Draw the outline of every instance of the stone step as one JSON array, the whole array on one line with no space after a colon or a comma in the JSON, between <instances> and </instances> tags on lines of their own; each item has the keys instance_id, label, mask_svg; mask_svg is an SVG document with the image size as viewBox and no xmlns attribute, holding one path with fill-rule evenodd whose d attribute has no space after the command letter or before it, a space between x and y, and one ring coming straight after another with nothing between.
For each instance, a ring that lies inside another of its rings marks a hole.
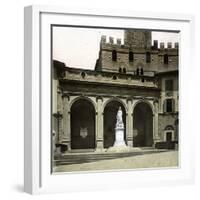
<instances>
[{"instance_id":1,"label":"stone step","mask_svg":"<svg viewBox=\"0 0 200 200\"><path fill-rule=\"evenodd\" d=\"M166 150L148 149L150 150L145 150L134 152L113 153L106 152L102 153L95 153L97 152L90 153L90 152L82 154L72 153L65 154L60 157L54 161L55 165L74 164L86 163L93 162L101 160L106 160L115 159L119 158L136 156L140 155L156 153L163 152L167 151Z\"/></svg>"}]
</instances>

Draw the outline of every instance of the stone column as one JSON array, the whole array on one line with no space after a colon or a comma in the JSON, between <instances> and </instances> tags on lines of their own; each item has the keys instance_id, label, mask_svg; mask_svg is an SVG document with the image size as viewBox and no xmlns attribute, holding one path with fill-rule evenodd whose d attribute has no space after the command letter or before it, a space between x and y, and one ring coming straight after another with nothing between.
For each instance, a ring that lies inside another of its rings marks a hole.
<instances>
[{"instance_id":1,"label":"stone column","mask_svg":"<svg viewBox=\"0 0 200 200\"><path fill-rule=\"evenodd\" d=\"M103 147L103 127L104 129L103 124L103 98L101 97L97 97L96 99L97 103L97 107L96 120L96 148L98 149L102 149Z\"/></svg>"},{"instance_id":2,"label":"stone column","mask_svg":"<svg viewBox=\"0 0 200 200\"><path fill-rule=\"evenodd\" d=\"M66 95L64 95L63 98L63 132L64 130L63 136L62 143L67 146L67 150L70 150L71 148L71 118L70 120L71 116L69 105L69 101L70 97Z\"/></svg>"},{"instance_id":3,"label":"stone column","mask_svg":"<svg viewBox=\"0 0 200 200\"><path fill-rule=\"evenodd\" d=\"M56 139L59 144L62 143L63 131L63 104L62 97L62 93L60 89L61 88L57 88L57 112L55 116L56 116L57 120L57 129L58 127L57 131L58 131L57 135L57 139Z\"/></svg>"},{"instance_id":4,"label":"stone column","mask_svg":"<svg viewBox=\"0 0 200 200\"><path fill-rule=\"evenodd\" d=\"M158 100L154 101L154 106L153 121L153 138L154 146L160 139L158 133L158 101L156 101Z\"/></svg>"},{"instance_id":5,"label":"stone column","mask_svg":"<svg viewBox=\"0 0 200 200\"><path fill-rule=\"evenodd\" d=\"M128 108L126 120L127 121L126 124L126 135L127 145L131 147L133 146L133 125L132 110L132 101L133 100L129 99L127 101L127 106Z\"/></svg>"}]
</instances>

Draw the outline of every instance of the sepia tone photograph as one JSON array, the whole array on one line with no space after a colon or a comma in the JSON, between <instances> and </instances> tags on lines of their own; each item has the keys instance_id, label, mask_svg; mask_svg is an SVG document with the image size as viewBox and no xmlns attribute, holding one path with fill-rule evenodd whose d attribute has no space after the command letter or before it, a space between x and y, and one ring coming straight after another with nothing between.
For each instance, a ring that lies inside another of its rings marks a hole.
<instances>
[{"instance_id":1,"label":"sepia tone photograph","mask_svg":"<svg viewBox=\"0 0 200 200\"><path fill-rule=\"evenodd\" d=\"M160 168L170 168L179 167L179 99L179 41L181 32L133 29L121 29L94 27L87 27L52 25L51 30L51 98L51 165L52 173L75 172L109 171Z\"/></svg>"}]
</instances>

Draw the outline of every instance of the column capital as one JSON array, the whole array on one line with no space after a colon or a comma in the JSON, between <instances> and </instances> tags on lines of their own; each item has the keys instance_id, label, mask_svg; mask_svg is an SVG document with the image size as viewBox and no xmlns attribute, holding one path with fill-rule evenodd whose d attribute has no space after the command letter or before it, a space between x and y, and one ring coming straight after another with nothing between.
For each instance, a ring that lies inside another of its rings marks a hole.
<instances>
[{"instance_id":1,"label":"column capital","mask_svg":"<svg viewBox=\"0 0 200 200\"><path fill-rule=\"evenodd\" d=\"M63 114L62 113L58 111L57 113L53 113L53 116L58 119L62 119L63 118Z\"/></svg>"},{"instance_id":2,"label":"column capital","mask_svg":"<svg viewBox=\"0 0 200 200\"><path fill-rule=\"evenodd\" d=\"M129 97L126 99L126 103L128 103L130 101L132 104L133 100L131 97Z\"/></svg>"},{"instance_id":3,"label":"column capital","mask_svg":"<svg viewBox=\"0 0 200 200\"><path fill-rule=\"evenodd\" d=\"M154 105L155 104L159 102L158 98L154 98L153 101Z\"/></svg>"},{"instance_id":4,"label":"column capital","mask_svg":"<svg viewBox=\"0 0 200 200\"><path fill-rule=\"evenodd\" d=\"M68 98L66 99L70 100L70 95L67 93L63 93L62 96L64 98Z\"/></svg>"},{"instance_id":5,"label":"column capital","mask_svg":"<svg viewBox=\"0 0 200 200\"><path fill-rule=\"evenodd\" d=\"M103 97L101 96L97 96L96 98L96 102L99 100L103 101Z\"/></svg>"},{"instance_id":6,"label":"column capital","mask_svg":"<svg viewBox=\"0 0 200 200\"><path fill-rule=\"evenodd\" d=\"M63 87L59 86L57 88L57 93L62 93L62 88Z\"/></svg>"}]
</instances>

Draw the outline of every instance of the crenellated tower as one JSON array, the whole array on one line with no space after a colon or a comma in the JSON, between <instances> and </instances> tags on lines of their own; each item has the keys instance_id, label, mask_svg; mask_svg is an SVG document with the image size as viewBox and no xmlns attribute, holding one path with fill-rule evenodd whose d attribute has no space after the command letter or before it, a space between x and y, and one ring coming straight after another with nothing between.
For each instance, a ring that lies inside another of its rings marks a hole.
<instances>
[{"instance_id":1,"label":"crenellated tower","mask_svg":"<svg viewBox=\"0 0 200 200\"><path fill-rule=\"evenodd\" d=\"M125 45L131 47L129 48L138 49L150 49L151 47L151 39L152 41L151 33L150 31L136 30L125 30L124 35L124 43Z\"/></svg>"},{"instance_id":2,"label":"crenellated tower","mask_svg":"<svg viewBox=\"0 0 200 200\"><path fill-rule=\"evenodd\" d=\"M173 44L169 41L166 46L164 43L160 43L160 46L158 46L158 41L154 40L152 45L152 31L136 30L124 30L124 41L122 44L121 39L116 38L116 44L113 37L109 37L109 41L108 42L106 36L102 36L100 44L99 58L97 60L95 68L96 71L105 71L117 73L123 73L136 75L153 76L157 73L169 71L173 71L178 69L178 43Z\"/></svg>"}]
</instances>

